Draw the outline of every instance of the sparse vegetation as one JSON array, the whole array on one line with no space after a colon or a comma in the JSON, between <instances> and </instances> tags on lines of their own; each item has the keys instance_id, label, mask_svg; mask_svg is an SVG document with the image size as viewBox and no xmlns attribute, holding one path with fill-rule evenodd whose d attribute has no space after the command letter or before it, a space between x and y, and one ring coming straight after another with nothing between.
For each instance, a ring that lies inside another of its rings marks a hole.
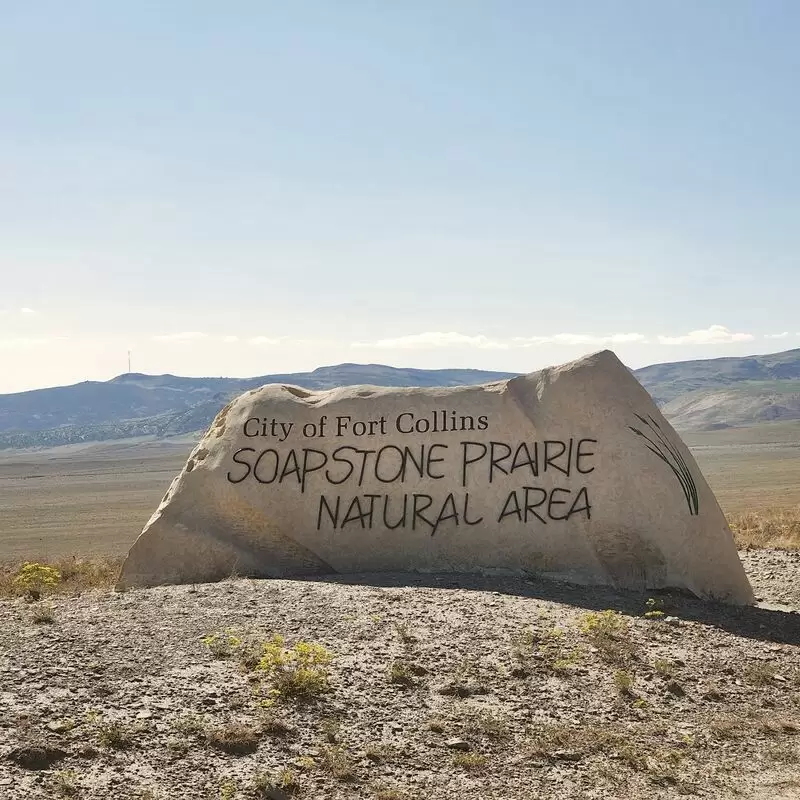
<instances>
[{"instance_id":1,"label":"sparse vegetation","mask_svg":"<svg viewBox=\"0 0 800 800\"><path fill-rule=\"evenodd\" d=\"M355 766L347 751L342 747L338 745L324 745L320 751L320 765L329 772L332 776L338 780L345 781L351 780L355 778Z\"/></svg>"},{"instance_id":2,"label":"sparse vegetation","mask_svg":"<svg viewBox=\"0 0 800 800\"><path fill-rule=\"evenodd\" d=\"M622 615L610 609L600 612L585 612L580 619L580 631L598 651L601 657L608 662L622 666L629 664L636 657L636 648L630 637L629 621Z\"/></svg>"},{"instance_id":3,"label":"sparse vegetation","mask_svg":"<svg viewBox=\"0 0 800 800\"><path fill-rule=\"evenodd\" d=\"M232 657L242 642L241 638L232 630L227 630L221 633L217 632L210 634L203 638L203 642L215 659L227 659Z\"/></svg>"},{"instance_id":4,"label":"sparse vegetation","mask_svg":"<svg viewBox=\"0 0 800 800\"><path fill-rule=\"evenodd\" d=\"M795 507L757 510L729 515L728 520L737 545L740 549L753 548L772 548L792 550L800 549L800 505Z\"/></svg>"},{"instance_id":5,"label":"sparse vegetation","mask_svg":"<svg viewBox=\"0 0 800 800\"><path fill-rule=\"evenodd\" d=\"M747 665L744 670L744 676L748 682L756 686L764 686L773 683L778 672L777 666L773 662L755 661Z\"/></svg>"},{"instance_id":6,"label":"sparse vegetation","mask_svg":"<svg viewBox=\"0 0 800 800\"><path fill-rule=\"evenodd\" d=\"M49 605L37 604L34 608L31 619L34 624L51 624L55 623L55 617L53 607Z\"/></svg>"},{"instance_id":7,"label":"sparse vegetation","mask_svg":"<svg viewBox=\"0 0 800 800\"><path fill-rule=\"evenodd\" d=\"M311 770L316 769L317 763L313 757L309 755L304 755L297 758L295 763L296 763L298 767L304 770Z\"/></svg>"},{"instance_id":8,"label":"sparse vegetation","mask_svg":"<svg viewBox=\"0 0 800 800\"><path fill-rule=\"evenodd\" d=\"M538 641L538 637L532 628L526 628L511 639L511 651L512 657L516 665L512 673L521 676L529 674L534 670L533 660L536 653L536 648Z\"/></svg>"},{"instance_id":9,"label":"sparse vegetation","mask_svg":"<svg viewBox=\"0 0 800 800\"><path fill-rule=\"evenodd\" d=\"M302 786L300 779L296 772L289 768L282 768L275 775L263 774L257 775L254 781L254 790L257 798L275 798L275 789L289 796L297 795L301 792Z\"/></svg>"},{"instance_id":10,"label":"sparse vegetation","mask_svg":"<svg viewBox=\"0 0 800 800\"><path fill-rule=\"evenodd\" d=\"M366 757L373 762L379 763L387 761L392 756L392 749L390 745L380 742L374 742L367 745L364 752Z\"/></svg>"},{"instance_id":11,"label":"sparse vegetation","mask_svg":"<svg viewBox=\"0 0 800 800\"><path fill-rule=\"evenodd\" d=\"M394 628L402 644L408 647L414 644L417 640L411 631L407 623L403 622L394 622Z\"/></svg>"},{"instance_id":12,"label":"sparse vegetation","mask_svg":"<svg viewBox=\"0 0 800 800\"><path fill-rule=\"evenodd\" d=\"M320 721L320 727L321 731L329 743L335 743L338 739L339 734L341 727L341 720L334 718L326 718Z\"/></svg>"},{"instance_id":13,"label":"sparse vegetation","mask_svg":"<svg viewBox=\"0 0 800 800\"><path fill-rule=\"evenodd\" d=\"M205 723L203 719L195 715L188 715L177 719L173 723L174 730L189 736L203 736L205 733Z\"/></svg>"},{"instance_id":14,"label":"sparse vegetation","mask_svg":"<svg viewBox=\"0 0 800 800\"><path fill-rule=\"evenodd\" d=\"M395 659L390 666L389 671L389 679L391 683L408 687L414 685L414 676L411 668L409 664L399 659Z\"/></svg>"},{"instance_id":15,"label":"sparse vegetation","mask_svg":"<svg viewBox=\"0 0 800 800\"><path fill-rule=\"evenodd\" d=\"M582 615L580 623L581 632L588 636L593 641L601 640L607 638L618 638L628 634L628 623L625 617L614 611L609 609L601 612L587 612Z\"/></svg>"},{"instance_id":16,"label":"sparse vegetation","mask_svg":"<svg viewBox=\"0 0 800 800\"><path fill-rule=\"evenodd\" d=\"M463 722L463 727L465 732L470 734L481 735L491 738L498 739L503 738L509 735L509 724L506 718L497 713L487 709L482 709L466 715Z\"/></svg>"},{"instance_id":17,"label":"sparse vegetation","mask_svg":"<svg viewBox=\"0 0 800 800\"><path fill-rule=\"evenodd\" d=\"M219 794L220 800L234 800L238 790L238 785L236 781L232 779L224 779L221 785Z\"/></svg>"},{"instance_id":18,"label":"sparse vegetation","mask_svg":"<svg viewBox=\"0 0 800 800\"><path fill-rule=\"evenodd\" d=\"M53 786L56 793L59 797L66 798L78 797L80 790L80 785L78 781L78 776L76 771L72 769L56 771L53 777Z\"/></svg>"},{"instance_id":19,"label":"sparse vegetation","mask_svg":"<svg viewBox=\"0 0 800 800\"><path fill-rule=\"evenodd\" d=\"M40 599L44 594L74 594L95 589L111 589L115 583L121 564L122 558L93 557L87 558L73 556L55 559L46 563L30 562L0 564L0 597L26 596L30 600ZM33 594L27 589L29 584Z\"/></svg>"},{"instance_id":20,"label":"sparse vegetation","mask_svg":"<svg viewBox=\"0 0 800 800\"><path fill-rule=\"evenodd\" d=\"M626 766L635 771L646 771L648 768L647 755L632 742L619 744L616 749L616 755Z\"/></svg>"},{"instance_id":21,"label":"sparse vegetation","mask_svg":"<svg viewBox=\"0 0 800 800\"><path fill-rule=\"evenodd\" d=\"M531 674L539 667L557 674L563 673L580 662L583 657L583 652L580 647L567 648L564 629L555 627L540 633L529 627L512 639L511 650L514 663L511 674L517 677L524 677Z\"/></svg>"},{"instance_id":22,"label":"sparse vegetation","mask_svg":"<svg viewBox=\"0 0 800 800\"><path fill-rule=\"evenodd\" d=\"M410 800L410 796L405 792L395 788L382 788L377 790L375 796L375 800Z\"/></svg>"},{"instance_id":23,"label":"sparse vegetation","mask_svg":"<svg viewBox=\"0 0 800 800\"><path fill-rule=\"evenodd\" d=\"M256 637L252 636L247 636L242 638L236 637L238 641L234 647L236 657L243 670L247 672L253 671L257 668L263 653L263 642Z\"/></svg>"},{"instance_id":24,"label":"sparse vegetation","mask_svg":"<svg viewBox=\"0 0 800 800\"><path fill-rule=\"evenodd\" d=\"M286 647L284 638L276 633L271 641L264 644L262 655L257 667L264 679L272 685L271 700L281 697L308 700L315 698L329 690L329 674L328 667L333 657L331 653L319 643L300 641L291 647Z\"/></svg>"},{"instance_id":25,"label":"sparse vegetation","mask_svg":"<svg viewBox=\"0 0 800 800\"><path fill-rule=\"evenodd\" d=\"M14 640L14 662L68 688L90 681L93 694L59 699L47 713L38 713L30 675L5 675L26 708L16 707L0 731L2 758L42 769L36 789L61 800L97 794L98 774L119 780L132 763L152 765L154 774L134 776L126 791L137 800L180 797L190 780L208 800L262 800L360 795L379 800L414 800L475 793L516 799L529 790L576 798L591 787L598 796L629 797L697 795L729 800L754 776L794 775L800 755L800 657L792 646L795 616L767 608L729 610L664 593L670 608L685 624L647 623L641 614L664 609L661 599L599 588L591 601L604 603L582 614L580 608L587 590L562 587L554 598L538 596L538 587L520 583L520 593L486 593L486 605L470 579L448 577L447 593L425 586L422 601L413 592L293 581L242 582L169 588L120 596L6 601L10 630L30 633ZM282 693L283 675L307 667L325 673L308 694ZM337 662L299 655L316 641L337 642ZM30 631L32 617L54 604L57 612L57 631ZM770 571L797 564L791 554L762 554ZM141 654L141 664L130 658L122 669L110 646ZM286 641L263 636L263 621L288 635ZM193 609L208 609L211 622L199 628ZM414 682L413 693L389 685L394 680ZM769 582L761 580L756 593L770 600ZM406 625L419 618L419 639L410 634ZM84 721L87 700L99 710ZM356 624L341 621L355 608ZM469 622L453 616L454 602ZM289 703L295 697L326 702ZM203 645L203 632L218 638ZM629 648L620 660L613 648ZM226 660L213 661L217 647ZM235 724L251 729L238 736ZM305 601L309 615L297 611Z\"/></svg>"},{"instance_id":26,"label":"sparse vegetation","mask_svg":"<svg viewBox=\"0 0 800 800\"><path fill-rule=\"evenodd\" d=\"M739 739L748 735L748 721L743 715L735 713L719 714L709 722L708 729L710 736L714 739L726 741Z\"/></svg>"},{"instance_id":27,"label":"sparse vegetation","mask_svg":"<svg viewBox=\"0 0 800 800\"><path fill-rule=\"evenodd\" d=\"M652 619L659 619L663 618L665 614L664 609L664 602L659 598L648 598L645 604L646 608L644 615L645 618Z\"/></svg>"},{"instance_id":28,"label":"sparse vegetation","mask_svg":"<svg viewBox=\"0 0 800 800\"><path fill-rule=\"evenodd\" d=\"M35 562L25 562L18 570L12 581L12 585L15 591L32 601L39 600L44 593L51 590L58 585L61 580L61 573L53 567Z\"/></svg>"},{"instance_id":29,"label":"sparse vegetation","mask_svg":"<svg viewBox=\"0 0 800 800\"><path fill-rule=\"evenodd\" d=\"M140 792L136 798L136 800L164 800L163 795L155 789L145 789Z\"/></svg>"},{"instance_id":30,"label":"sparse vegetation","mask_svg":"<svg viewBox=\"0 0 800 800\"><path fill-rule=\"evenodd\" d=\"M772 761L783 764L796 764L800 762L800 751L797 747L790 743L784 742L771 745L766 748L766 756Z\"/></svg>"},{"instance_id":31,"label":"sparse vegetation","mask_svg":"<svg viewBox=\"0 0 800 800\"><path fill-rule=\"evenodd\" d=\"M486 756L482 754L473 752L458 752L453 757L453 761L454 765L468 771L478 771L484 769L488 760Z\"/></svg>"},{"instance_id":32,"label":"sparse vegetation","mask_svg":"<svg viewBox=\"0 0 800 800\"><path fill-rule=\"evenodd\" d=\"M103 746L112 749L120 750L132 747L134 743L134 734L133 730L121 722L117 721L107 721L109 722L97 721L98 734L97 734L99 743Z\"/></svg>"},{"instance_id":33,"label":"sparse vegetation","mask_svg":"<svg viewBox=\"0 0 800 800\"><path fill-rule=\"evenodd\" d=\"M261 737L261 730L253 725L241 722L232 722L223 726L211 729L206 732L206 739L210 746L230 754L240 755L254 752L257 748Z\"/></svg>"},{"instance_id":34,"label":"sparse vegetation","mask_svg":"<svg viewBox=\"0 0 800 800\"><path fill-rule=\"evenodd\" d=\"M530 751L533 756L549 758L562 751L570 751L580 755L588 755L616 745L620 739L619 735L609 728L595 724L587 720L580 724L573 726L561 723L544 723L534 726L530 734Z\"/></svg>"},{"instance_id":35,"label":"sparse vegetation","mask_svg":"<svg viewBox=\"0 0 800 800\"><path fill-rule=\"evenodd\" d=\"M286 738L292 735L295 731L294 727L288 722L275 714L271 708L263 710L261 715L260 726L263 733L276 737Z\"/></svg>"},{"instance_id":36,"label":"sparse vegetation","mask_svg":"<svg viewBox=\"0 0 800 800\"><path fill-rule=\"evenodd\" d=\"M656 673L663 678L668 679L673 677L675 673L675 667L673 663L666 659L655 659L653 662L653 668Z\"/></svg>"},{"instance_id":37,"label":"sparse vegetation","mask_svg":"<svg viewBox=\"0 0 800 800\"><path fill-rule=\"evenodd\" d=\"M614 683L617 690L622 696L631 696L634 683L634 678L631 673L623 669L615 670L614 677Z\"/></svg>"},{"instance_id":38,"label":"sparse vegetation","mask_svg":"<svg viewBox=\"0 0 800 800\"><path fill-rule=\"evenodd\" d=\"M760 731L767 735L797 735L800 731L800 724L792 720L780 717L780 718L769 717L762 720L759 727Z\"/></svg>"}]
</instances>

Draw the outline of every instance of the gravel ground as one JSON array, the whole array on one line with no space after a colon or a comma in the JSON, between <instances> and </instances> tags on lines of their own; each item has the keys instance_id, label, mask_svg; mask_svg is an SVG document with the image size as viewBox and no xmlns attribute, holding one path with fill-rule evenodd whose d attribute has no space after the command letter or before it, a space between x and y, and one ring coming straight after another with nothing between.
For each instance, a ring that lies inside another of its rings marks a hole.
<instances>
[{"instance_id":1,"label":"gravel ground","mask_svg":"<svg viewBox=\"0 0 800 800\"><path fill-rule=\"evenodd\" d=\"M749 551L741 554L761 604L744 609L704 604L679 595L645 595L547 582L465 576L354 576L326 581L233 580L215 584L87 594L38 602L0 601L0 798L11 800L69 797L114 800L277 798L373 798L377 800L631 798L800 798L800 553ZM289 646L301 640L322 644L331 654L328 689L301 701L285 694L274 700L272 675L247 660L251 641L265 642L278 632ZM210 633L231 631L241 643L219 636L213 648L203 641ZM645 618L646 610L663 609L663 616ZM617 614L586 617L613 608ZM49 607L54 621L40 621Z\"/></svg>"}]
</instances>

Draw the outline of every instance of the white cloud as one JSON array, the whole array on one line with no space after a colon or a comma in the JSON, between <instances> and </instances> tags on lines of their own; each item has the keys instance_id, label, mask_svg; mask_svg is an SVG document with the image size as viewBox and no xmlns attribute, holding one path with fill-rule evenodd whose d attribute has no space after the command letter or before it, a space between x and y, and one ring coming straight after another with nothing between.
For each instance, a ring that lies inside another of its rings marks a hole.
<instances>
[{"instance_id":1,"label":"white cloud","mask_svg":"<svg viewBox=\"0 0 800 800\"><path fill-rule=\"evenodd\" d=\"M192 331L187 331L170 334L156 335L153 337L156 341L167 342L184 342L206 338L207 334L202 332Z\"/></svg>"},{"instance_id":2,"label":"white cloud","mask_svg":"<svg viewBox=\"0 0 800 800\"><path fill-rule=\"evenodd\" d=\"M633 332L626 333L592 334L561 333L536 336L518 336L510 338L494 338L483 335L469 335L456 332L432 331L376 340L371 342L359 341L351 343L351 347L365 349L410 349L467 348L489 350L529 348L545 345L599 347L628 344L649 344L657 342L662 345L700 345L750 342L756 338L753 334L733 332L721 325L712 325L706 329L692 331L684 335L672 336L661 335L654 339L648 338L645 334ZM789 333L767 335L767 338L785 338Z\"/></svg>"},{"instance_id":3,"label":"white cloud","mask_svg":"<svg viewBox=\"0 0 800 800\"><path fill-rule=\"evenodd\" d=\"M526 347L548 344L571 345L586 345L599 346L611 344L640 343L648 343L647 337L639 333L621 333L604 335L572 334L564 333L550 336L520 337L515 337L513 341L519 346Z\"/></svg>"},{"instance_id":4,"label":"white cloud","mask_svg":"<svg viewBox=\"0 0 800 800\"><path fill-rule=\"evenodd\" d=\"M471 347L481 349L505 349L510 346L507 342L491 339L482 335L470 336L454 332L426 332L422 333L378 340L374 342L354 342L350 346L358 348L397 349L429 349L445 347Z\"/></svg>"},{"instance_id":5,"label":"white cloud","mask_svg":"<svg viewBox=\"0 0 800 800\"><path fill-rule=\"evenodd\" d=\"M754 341L755 337L748 333L734 333L724 326L718 325L712 325L707 329L691 331L687 334L679 336L658 336L659 343L667 345L686 344L704 345L709 344L724 344Z\"/></svg>"},{"instance_id":6,"label":"white cloud","mask_svg":"<svg viewBox=\"0 0 800 800\"><path fill-rule=\"evenodd\" d=\"M509 339L498 339L480 335L467 335L455 332L427 332L423 333L378 340L374 342L355 342L350 345L357 348L395 349L427 349L465 347L479 349L500 349L523 348L547 344L570 345L585 345L600 346L610 344L633 343L644 343L648 341L644 335L636 333L602 335L570 334L557 334L549 336L516 337Z\"/></svg>"},{"instance_id":7,"label":"white cloud","mask_svg":"<svg viewBox=\"0 0 800 800\"><path fill-rule=\"evenodd\" d=\"M19 313L24 314L34 314L35 312L34 310L28 307L23 307L19 309Z\"/></svg>"},{"instance_id":8,"label":"white cloud","mask_svg":"<svg viewBox=\"0 0 800 800\"><path fill-rule=\"evenodd\" d=\"M265 345L275 345L281 342L285 337L272 338L264 336L257 336L249 339L248 342L249 344L258 346Z\"/></svg>"},{"instance_id":9,"label":"white cloud","mask_svg":"<svg viewBox=\"0 0 800 800\"><path fill-rule=\"evenodd\" d=\"M765 334L764 338L769 339L783 339L789 337L789 333L790 332L786 331L778 334Z\"/></svg>"},{"instance_id":10,"label":"white cloud","mask_svg":"<svg viewBox=\"0 0 800 800\"><path fill-rule=\"evenodd\" d=\"M223 342L226 343L235 343L239 341L239 337L235 335L227 335L223 337Z\"/></svg>"}]
</instances>

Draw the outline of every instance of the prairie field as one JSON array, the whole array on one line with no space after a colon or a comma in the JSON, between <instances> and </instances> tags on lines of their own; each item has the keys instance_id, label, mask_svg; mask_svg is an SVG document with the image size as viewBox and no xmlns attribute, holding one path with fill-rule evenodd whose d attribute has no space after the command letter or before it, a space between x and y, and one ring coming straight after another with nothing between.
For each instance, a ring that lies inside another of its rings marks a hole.
<instances>
[{"instance_id":1,"label":"prairie field","mask_svg":"<svg viewBox=\"0 0 800 800\"><path fill-rule=\"evenodd\" d=\"M192 446L191 441L165 442L106 443L83 447L65 447L33 452L0 453L0 518L3 522L0 540L0 561L26 559L49 560L65 555L83 555L115 556L125 553L159 503L174 476L179 472Z\"/></svg>"},{"instance_id":2,"label":"prairie field","mask_svg":"<svg viewBox=\"0 0 800 800\"><path fill-rule=\"evenodd\" d=\"M194 443L187 437L173 440L111 442L38 451L0 451L0 561L18 561L22 559L54 560L67 555L116 557L124 554L157 506L174 476L178 473ZM763 423L755 427L685 434L686 441L735 528L758 533L741 543L765 546L764 528L768 539L793 535L795 544L800 544L800 422L784 423Z\"/></svg>"}]
</instances>

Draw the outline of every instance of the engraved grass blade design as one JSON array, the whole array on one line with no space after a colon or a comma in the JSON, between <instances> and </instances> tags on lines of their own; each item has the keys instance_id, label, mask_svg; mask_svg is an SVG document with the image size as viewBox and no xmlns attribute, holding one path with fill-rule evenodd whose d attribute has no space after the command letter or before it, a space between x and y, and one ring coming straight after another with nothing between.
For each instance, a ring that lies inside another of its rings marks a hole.
<instances>
[{"instance_id":1,"label":"engraved grass blade design","mask_svg":"<svg viewBox=\"0 0 800 800\"><path fill-rule=\"evenodd\" d=\"M699 499L696 484L689 468L684 458L678 449L665 435L655 419L651 416L645 417L636 413L636 416L645 427L645 431L629 425L631 431L646 442L646 448L668 465L676 477L684 494L691 514L696 516L699 512Z\"/></svg>"}]
</instances>

